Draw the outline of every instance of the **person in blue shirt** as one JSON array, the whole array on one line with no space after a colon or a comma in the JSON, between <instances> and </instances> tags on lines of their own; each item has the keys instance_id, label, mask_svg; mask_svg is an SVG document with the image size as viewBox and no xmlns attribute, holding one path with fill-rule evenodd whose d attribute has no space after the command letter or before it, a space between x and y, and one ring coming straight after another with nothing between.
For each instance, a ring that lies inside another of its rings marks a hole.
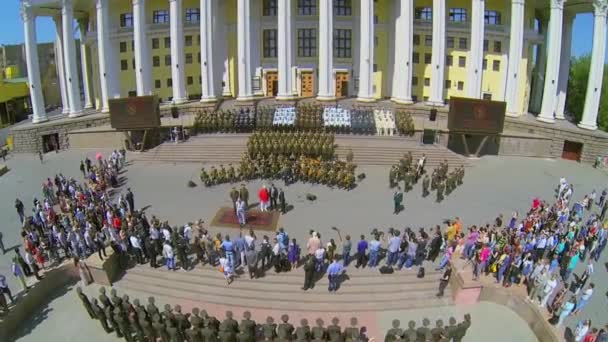
<instances>
[{"instance_id":1,"label":"person in blue shirt","mask_svg":"<svg viewBox=\"0 0 608 342\"><path fill-rule=\"evenodd\" d=\"M332 262L327 269L329 283L328 292L337 291L338 287L338 280L344 270L343 266L338 262L338 258L335 255Z\"/></svg>"},{"instance_id":2,"label":"person in blue shirt","mask_svg":"<svg viewBox=\"0 0 608 342\"><path fill-rule=\"evenodd\" d=\"M370 249L370 254L368 266L370 267L374 267L378 265L378 258L381 245L381 242L379 241L379 237L377 234L370 243L369 245Z\"/></svg>"},{"instance_id":3,"label":"person in blue shirt","mask_svg":"<svg viewBox=\"0 0 608 342\"><path fill-rule=\"evenodd\" d=\"M239 267L241 265L246 265L245 257L246 245L244 238L242 237L242 233L239 233L238 237L235 239L234 244L234 249L236 254L236 258L237 264L233 266L235 267Z\"/></svg>"},{"instance_id":4,"label":"person in blue shirt","mask_svg":"<svg viewBox=\"0 0 608 342\"><path fill-rule=\"evenodd\" d=\"M229 235L226 235L224 240L223 241L220 246L223 251L225 252L226 258L228 263L232 266L234 265L234 250L233 243L230 239Z\"/></svg>"},{"instance_id":5,"label":"person in blue shirt","mask_svg":"<svg viewBox=\"0 0 608 342\"><path fill-rule=\"evenodd\" d=\"M360 240L357 245L357 261L355 266L356 268L363 267L365 266L366 253L368 246L368 244L366 240L364 235L360 235Z\"/></svg>"}]
</instances>

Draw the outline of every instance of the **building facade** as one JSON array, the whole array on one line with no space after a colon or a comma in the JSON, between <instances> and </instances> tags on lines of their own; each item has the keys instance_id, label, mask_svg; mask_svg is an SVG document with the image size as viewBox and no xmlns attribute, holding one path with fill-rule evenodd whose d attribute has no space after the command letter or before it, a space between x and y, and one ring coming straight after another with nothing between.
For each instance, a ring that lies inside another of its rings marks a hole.
<instances>
[{"instance_id":1,"label":"building facade","mask_svg":"<svg viewBox=\"0 0 608 342\"><path fill-rule=\"evenodd\" d=\"M593 130L596 124L605 52L607 2L602 0L56 0L22 0L27 45L35 44L35 16L52 15L57 25L57 57L64 108L70 116L79 116L87 106L106 111L109 98L156 94L164 101L178 104L191 100L206 102L229 96L242 101L264 96L286 99L305 97L331 100L342 97L355 97L364 103L387 98L404 104L423 102L436 106L444 105L453 96L489 99L507 102L507 115L518 116L530 112L537 113L539 121L550 122L564 118L573 18L578 13L591 12L595 15L591 72L581 127ZM77 26L82 38L81 59L77 60L73 32ZM35 66L37 57L33 54L27 58L28 69ZM83 100L79 94L80 82L84 91ZM34 120L44 121L40 111Z\"/></svg>"}]
</instances>

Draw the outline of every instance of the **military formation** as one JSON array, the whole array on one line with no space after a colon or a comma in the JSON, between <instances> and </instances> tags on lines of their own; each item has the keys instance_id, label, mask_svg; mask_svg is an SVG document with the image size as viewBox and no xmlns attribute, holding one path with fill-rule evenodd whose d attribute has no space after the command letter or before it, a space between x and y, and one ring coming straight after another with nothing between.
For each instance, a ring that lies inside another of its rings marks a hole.
<instances>
[{"instance_id":1,"label":"military formation","mask_svg":"<svg viewBox=\"0 0 608 342\"><path fill-rule=\"evenodd\" d=\"M470 314L464 314L464 321L457 324L455 317L450 317L449 321L449 325L445 326L443 320L437 320L434 328L429 327L431 323L428 318L424 318L421 326L417 328L415 321L409 321L407 330L400 328L400 320L393 320L392 327L387 333L385 337L385 342L410 342L419 341L424 342L429 341L438 342L449 341L458 342L462 341L471 324L471 318Z\"/></svg>"},{"instance_id":2,"label":"military formation","mask_svg":"<svg viewBox=\"0 0 608 342\"><path fill-rule=\"evenodd\" d=\"M295 128L299 130L309 131L314 132L318 132L324 130L324 121L322 116L324 108L322 106L306 104L304 105L300 105L296 108L297 112L295 124Z\"/></svg>"},{"instance_id":3,"label":"military formation","mask_svg":"<svg viewBox=\"0 0 608 342\"><path fill-rule=\"evenodd\" d=\"M402 111L398 111L395 118L397 130L403 135L408 136L413 136L415 132L415 125L412 116L407 112Z\"/></svg>"},{"instance_id":4,"label":"military formation","mask_svg":"<svg viewBox=\"0 0 608 342\"><path fill-rule=\"evenodd\" d=\"M335 138L333 134L327 133L321 133L299 132L292 133L270 132L257 132L250 137L247 143L247 151L250 158L257 160L259 156L266 157L272 154L286 156L293 160L301 156L320 158L324 160L329 160L333 159L335 151Z\"/></svg>"},{"instance_id":5,"label":"military formation","mask_svg":"<svg viewBox=\"0 0 608 342\"><path fill-rule=\"evenodd\" d=\"M389 172L389 184L390 188L396 187L403 181L403 191L406 192L412 190L414 185L422 178L422 196L427 197L431 191L436 191L436 201L440 202L460 185L462 185L465 172L464 165L462 165L449 171L449 166L447 160L442 161L439 166L433 170L429 177L424 168L426 161L425 155L414 164L411 152L409 152L400 159L399 163L392 166Z\"/></svg>"},{"instance_id":6,"label":"military formation","mask_svg":"<svg viewBox=\"0 0 608 342\"><path fill-rule=\"evenodd\" d=\"M154 297L149 297L147 305L143 306L137 298L131 303L128 295L119 297L114 289L107 295L104 287L100 287L98 298L88 298L78 286L77 293L90 318L98 320L105 332L109 334L113 333L129 342L133 341L192 342L237 342L274 341L335 341L352 342L364 340L362 335L363 329L359 328L357 318L351 318L349 327L342 329L338 318L332 318L332 325L324 326L323 320L317 318L315 327L309 327L308 319L301 319L299 327L295 327L289 321L289 315L282 315L278 325L272 317L267 317L265 323L259 324L251 319L251 313L246 310L243 314L243 318L239 324L230 310L226 312L224 320L220 322L217 318L198 308L193 308L190 313L183 313L179 304L172 307L168 304L164 306L162 312L156 305Z\"/></svg>"}]
</instances>

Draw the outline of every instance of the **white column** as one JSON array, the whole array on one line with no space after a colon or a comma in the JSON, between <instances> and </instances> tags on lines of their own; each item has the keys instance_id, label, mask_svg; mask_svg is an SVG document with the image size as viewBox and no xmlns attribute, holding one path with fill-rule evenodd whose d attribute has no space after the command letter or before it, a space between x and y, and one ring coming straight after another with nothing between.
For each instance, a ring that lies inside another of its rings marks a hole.
<instances>
[{"instance_id":1,"label":"white column","mask_svg":"<svg viewBox=\"0 0 608 342\"><path fill-rule=\"evenodd\" d=\"M97 24L97 42L98 58L101 100L101 111L106 113L109 111L108 100L113 93L113 89L112 64L109 59L111 48L109 38L109 15L108 0L97 0L96 6Z\"/></svg>"},{"instance_id":2,"label":"white column","mask_svg":"<svg viewBox=\"0 0 608 342\"><path fill-rule=\"evenodd\" d=\"M53 18L55 23L56 32L55 47L55 59L58 78L59 82L61 99L62 103L62 114L69 114L69 104L65 79L63 51L63 44L62 23L61 16L57 16Z\"/></svg>"},{"instance_id":3,"label":"white column","mask_svg":"<svg viewBox=\"0 0 608 342\"><path fill-rule=\"evenodd\" d=\"M574 18L573 14L567 13L564 15L563 26L562 46L561 51L559 73L557 98L556 102L555 119L565 119L564 112L565 114L565 108L567 88L569 77L571 50L572 30Z\"/></svg>"},{"instance_id":4,"label":"white column","mask_svg":"<svg viewBox=\"0 0 608 342\"><path fill-rule=\"evenodd\" d=\"M335 91L333 71L333 0L319 0L319 31L318 29L319 45L318 90L317 99L322 100L331 100L335 99Z\"/></svg>"},{"instance_id":5,"label":"white column","mask_svg":"<svg viewBox=\"0 0 608 342\"><path fill-rule=\"evenodd\" d=\"M81 59L82 82L84 91L85 101L84 108L87 109L93 108L92 95L91 93L92 89L90 80L89 67L89 56L87 46L84 42L87 30L88 22L87 20L80 20L79 23L80 37Z\"/></svg>"},{"instance_id":6,"label":"white column","mask_svg":"<svg viewBox=\"0 0 608 342\"><path fill-rule=\"evenodd\" d=\"M252 86L251 58L250 29L251 23L250 0L238 0L237 7L237 27L238 71L238 93L237 100L242 100L244 101L253 99Z\"/></svg>"},{"instance_id":7,"label":"white column","mask_svg":"<svg viewBox=\"0 0 608 342\"><path fill-rule=\"evenodd\" d=\"M277 14L278 24L278 90L277 99L291 99L295 97L292 91L292 47L291 0L278 0L278 16Z\"/></svg>"},{"instance_id":8,"label":"white column","mask_svg":"<svg viewBox=\"0 0 608 342\"><path fill-rule=\"evenodd\" d=\"M520 83L521 76L520 72L523 49L524 19L525 4L525 0L512 0L511 9L510 31L509 54L508 59L507 76L505 96L505 102L507 103L506 112L508 116L516 117L521 114L518 106L519 96L521 92Z\"/></svg>"},{"instance_id":9,"label":"white column","mask_svg":"<svg viewBox=\"0 0 608 342\"><path fill-rule=\"evenodd\" d=\"M412 87L411 83L412 75L412 64L411 60L413 51L413 0L398 0L395 7L396 13L395 25L394 60L392 87L392 100L397 103L406 104L413 104L411 96Z\"/></svg>"},{"instance_id":10,"label":"white column","mask_svg":"<svg viewBox=\"0 0 608 342\"><path fill-rule=\"evenodd\" d=\"M214 7L214 0L200 0L200 32L201 42L200 46L201 60L201 102L212 102L216 101L214 77L213 48L214 44L214 33L215 31L213 23Z\"/></svg>"},{"instance_id":11,"label":"white column","mask_svg":"<svg viewBox=\"0 0 608 342\"><path fill-rule=\"evenodd\" d=\"M483 68L483 50L485 26L485 0L472 0L471 34L471 42L470 46L467 70L467 96L471 98L481 99Z\"/></svg>"},{"instance_id":12,"label":"white column","mask_svg":"<svg viewBox=\"0 0 608 342\"><path fill-rule=\"evenodd\" d=\"M46 114L41 82L40 77L36 32L35 16L32 12L32 9L27 2L21 2L21 13L24 25L24 29L26 57L26 62L30 95L33 112L33 116L32 123L38 123L48 121Z\"/></svg>"},{"instance_id":13,"label":"white column","mask_svg":"<svg viewBox=\"0 0 608 342\"><path fill-rule=\"evenodd\" d=\"M578 126L584 129L593 130L597 129L597 118L602 86L605 59L606 41L606 20L608 9L608 3L595 1L594 4L594 23L593 42L591 62L582 119Z\"/></svg>"},{"instance_id":14,"label":"white column","mask_svg":"<svg viewBox=\"0 0 608 342\"><path fill-rule=\"evenodd\" d=\"M62 5L62 17L63 39L63 50L65 61L65 70L66 84L68 92L68 98L70 109L69 117L77 117L83 115L83 109L80 94L80 88L76 60L75 41L73 32L74 30L73 21L74 21L72 0L63 0Z\"/></svg>"},{"instance_id":15,"label":"white column","mask_svg":"<svg viewBox=\"0 0 608 342\"><path fill-rule=\"evenodd\" d=\"M367 102L374 101L373 84L374 47L374 4L373 0L360 0L361 7L360 16L360 52L359 61L360 65L359 70L359 84L358 101Z\"/></svg>"},{"instance_id":16,"label":"white column","mask_svg":"<svg viewBox=\"0 0 608 342\"><path fill-rule=\"evenodd\" d=\"M135 73L136 78L137 96L145 96L152 95L152 70L150 62L151 57L148 40L146 18L146 0L133 0L133 32L134 38L136 74Z\"/></svg>"},{"instance_id":17,"label":"white column","mask_svg":"<svg viewBox=\"0 0 608 342\"><path fill-rule=\"evenodd\" d=\"M445 49L446 13L446 5L445 0L433 0L432 18L433 22L432 33L432 60L431 67L432 69L430 83L430 91L429 104L439 106L443 106L444 102L443 92L444 86L445 60Z\"/></svg>"},{"instance_id":18,"label":"white column","mask_svg":"<svg viewBox=\"0 0 608 342\"><path fill-rule=\"evenodd\" d=\"M182 0L169 0L170 8L170 33L171 49L172 75L173 103L177 104L186 102L187 98L185 84L185 60L184 45L183 22L184 13L183 12Z\"/></svg>"},{"instance_id":19,"label":"white column","mask_svg":"<svg viewBox=\"0 0 608 342\"><path fill-rule=\"evenodd\" d=\"M550 18L547 43L547 61L541 110L537 118L541 122L554 123L554 115L557 96L557 90L561 52L562 27L563 21L563 9L565 0L550 0Z\"/></svg>"}]
</instances>

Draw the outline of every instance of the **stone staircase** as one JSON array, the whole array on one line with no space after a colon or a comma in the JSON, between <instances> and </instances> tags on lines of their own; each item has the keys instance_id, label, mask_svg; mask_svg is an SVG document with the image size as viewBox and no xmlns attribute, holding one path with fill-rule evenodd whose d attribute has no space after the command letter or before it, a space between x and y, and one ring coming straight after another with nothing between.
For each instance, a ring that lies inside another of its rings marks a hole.
<instances>
[{"instance_id":1,"label":"stone staircase","mask_svg":"<svg viewBox=\"0 0 608 342\"><path fill-rule=\"evenodd\" d=\"M353 151L355 162L360 165L391 165L396 163L406 152L411 151L415 160L424 153L427 157L427 168L435 168L442 160L448 160L449 166L470 165L465 158L450 151L442 146L434 145L421 145L411 139L396 136L390 137L347 135L336 135L337 155L341 158L345 157L349 149ZM250 134L219 134L206 134L193 137L183 143L164 143L148 151L134 155L133 159L145 162L162 162L177 163L188 162L199 163L226 164L239 162L246 149L247 140Z\"/></svg>"}]
</instances>

